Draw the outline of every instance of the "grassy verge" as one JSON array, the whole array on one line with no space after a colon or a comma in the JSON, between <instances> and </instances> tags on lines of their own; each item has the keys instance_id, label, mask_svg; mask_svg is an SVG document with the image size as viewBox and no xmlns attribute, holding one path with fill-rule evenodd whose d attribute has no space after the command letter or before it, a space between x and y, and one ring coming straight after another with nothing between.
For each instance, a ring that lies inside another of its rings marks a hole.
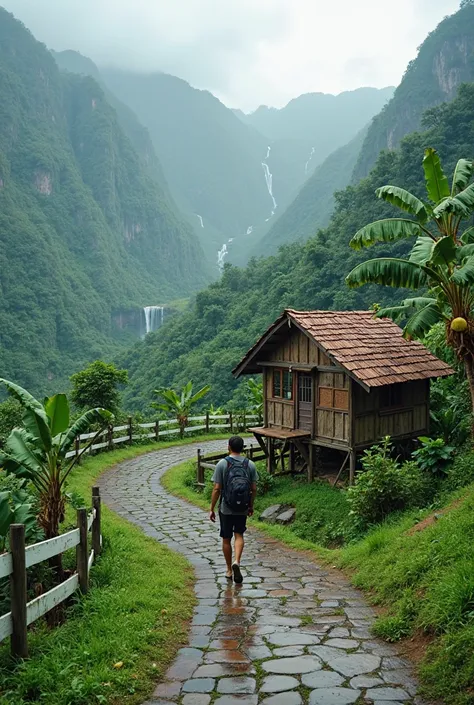
<instances>
[{"instance_id":1,"label":"grassy verge","mask_svg":"<svg viewBox=\"0 0 474 705\"><path fill-rule=\"evenodd\" d=\"M331 487L323 489L319 483L309 486L285 478L280 480L256 504L256 516L270 504L285 503L296 505L301 523L286 527L266 525L252 519L254 525L296 549L311 549L320 557L338 566L350 575L355 585L366 591L370 600L386 608L385 615L376 622L376 634L389 641L414 640L412 645L419 653L429 644L419 669L426 696L433 699L440 698L451 705L472 705L474 701L474 560L472 549L474 538L474 484L447 496L441 509L434 513L412 510L379 525L362 538L332 551L321 544L330 544L332 527L343 527L342 513L347 512L343 493L337 500ZM168 490L204 508L208 508L209 499L192 488L193 463L185 463L165 473L163 481Z\"/></svg>"},{"instance_id":2,"label":"grassy verge","mask_svg":"<svg viewBox=\"0 0 474 705\"><path fill-rule=\"evenodd\" d=\"M52 705L90 705L97 703L132 705L142 702L148 696L181 645L187 643L187 630L194 603L192 570L185 560L146 536L137 528L104 507L103 518L104 552L91 573L91 591L68 608L66 623L51 632L40 622L30 634L30 660L15 665L10 659L8 639L0 648L0 701L6 705L24 705L34 702ZM90 488L102 472L114 464L149 451L180 444L176 442L126 448L91 458L73 473L69 489L80 494L90 502ZM213 438L208 436L202 439L188 438L189 443ZM71 511L67 519L73 521L73 515Z\"/></svg>"}]
</instances>

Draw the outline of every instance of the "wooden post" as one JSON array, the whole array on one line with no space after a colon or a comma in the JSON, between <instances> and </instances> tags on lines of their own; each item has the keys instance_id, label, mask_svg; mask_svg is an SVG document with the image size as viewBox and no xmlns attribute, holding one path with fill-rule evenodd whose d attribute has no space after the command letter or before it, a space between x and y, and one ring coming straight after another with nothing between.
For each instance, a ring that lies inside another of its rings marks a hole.
<instances>
[{"instance_id":1,"label":"wooden post","mask_svg":"<svg viewBox=\"0 0 474 705\"><path fill-rule=\"evenodd\" d=\"M133 441L133 421L131 416L129 416L128 419L128 426L129 444L132 445Z\"/></svg>"},{"instance_id":2,"label":"wooden post","mask_svg":"<svg viewBox=\"0 0 474 705\"><path fill-rule=\"evenodd\" d=\"M244 409L243 414L243 432L247 431L246 430L246 425L247 427L246 420L246 412Z\"/></svg>"},{"instance_id":3,"label":"wooden post","mask_svg":"<svg viewBox=\"0 0 474 705\"><path fill-rule=\"evenodd\" d=\"M210 411L206 411L205 430L206 434L209 434L210 427L209 412Z\"/></svg>"},{"instance_id":4,"label":"wooden post","mask_svg":"<svg viewBox=\"0 0 474 705\"><path fill-rule=\"evenodd\" d=\"M101 504L100 489L97 485L92 488L92 505L95 512L95 517L92 524L92 548L93 548L95 557L99 556L101 552Z\"/></svg>"},{"instance_id":5,"label":"wooden post","mask_svg":"<svg viewBox=\"0 0 474 705\"><path fill-rule=\"evenodd\" d=\"M289 467L290 473L295 473L295 448L294 444L290 441L289 460Z\"/></svg>"},{"instance_id":6,"label":"wooden post","mask_svg":"<svg viewBox=\"0 0 474 705\"><path fill-rule=\"evenodd\" d=\"M158 419L155 423L155 438L156 442L159 442L159 421Z\"/></svg>"},{"instance_id":7,"label":"wooden post","mask_svg":"<svg viewBox=\"0 0 474 705\"><path fill-rule=\"evenodd\" d=\"M234 431L233 420L233 414L231 411L229 414L229 417L230 431L232 435Z\"/></svg>"},{"instance_id":8,"label":"wooden post","mask_svg":"<svg viewBox=\"0 0 474 705\"><path fill-rule=\"evenodd\" d=\"M114 430L113 425L109 424L108 427L108 443L109 449L112 449L114 445L113 440L113 434Z\"/></svg>"},{"instance_id":9,"label":"wooden post","mask_svg":"<svg viewBox=\"0 0 474 705\"><path fill-rule=\"evenodd\" d=\"M203 474L203 470L201 467L201 449L197 449L197 482L200 484L204 482Z\"/></svg>"},{"instance_id":10,"label":"wooden post","mask_svg":"<svg viewBox=\"0 0 474 705\"><path fill-rule=\"evenodd\" d=\"M27 588L26 571L25 548L25 526L22 524L12 524L10 527L10 550L12 558L12 566L13 570L10 579L11 610L12 624L13 629L11 637L11 651L13 656L24 658L28 658L27 627Z\"/></svg>"},{"instance_id":11,"label":"wooden post","mask_svg":"<svg viewBox=\"0 0 474 705\"><path fill-rule=\"evenodd\" d=\"M308 482L311 483L313 482L314 474L313 470L314 470L313 466L314 458L314 446L310 442L309 447L309 451L308 472Z\"/></svg>"},{"instance_id":12,"label":"wooden post","mask_svg":"<svg viewBox=\"0 0 474 705\"><path fill-rule=\"evenodd\" d=\"M81 461L80 456L80 437L78 436L76 436L75 441L75 454L77 459L76 464L79 465Z\"/></svg>"},{"instance_id":13,"label":"wooden post","mask_svg":"<svg viewBox=\"0 0 474 705\"><path fill-rule=\"evenodd\" d=\"M88 552L87 517L87 510L82 508L77 511L77 526L80 532L80 539L79 543L76 547L76 556L77 570L79 581L79 585L80 589L83 594L87 593L88 589Z\"/></svg>"},{"instance_id":14,"label":"wooden post","mask_svg":"<svg viewBox=\"0 0 474 705\"><path fill-rule=\"evenodd\" d=\"M349 470L349 484L351 487L354 483L355 472L356 460L356 455L355 451L351 449L349 461L350 461Z\"/></svg>"},{"instance_id":15,"label":"wooden post","mask_svg":"<svg viewBox=\"0 0 474 705\"><path fill-rule=\"evenodd\" d=\"M268 449L269 451L267 461L267 465L269 473L273 474L275 470L275 450L274 439L270 438L268 440Z\"/></svg>"}]
</instances>

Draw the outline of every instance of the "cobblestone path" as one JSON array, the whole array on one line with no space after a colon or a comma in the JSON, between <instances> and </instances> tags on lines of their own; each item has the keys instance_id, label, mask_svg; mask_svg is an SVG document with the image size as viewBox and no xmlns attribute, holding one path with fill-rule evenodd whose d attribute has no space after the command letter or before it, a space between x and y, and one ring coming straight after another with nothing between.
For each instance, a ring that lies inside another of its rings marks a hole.
<instances>
[{"instance_id":1,"label":"cobblestone path","mask_svg":"<svg viewBox=\"0 0 474 705\"><path fill-rule=\"evenodd\" d=\"M195 610L188 647L181 649L165 680L145 705L303 705L344 705L372 703L379 705L410 704L421 705L410 664L398 655L396 648L373 638L369 630L375 614L360 595L340 574L324 570L304 554L285 547L255 530L247 532L243 564L244 583L240 586L227 583L217 527L210 523L205 512L167 493L160 483L160 476L170 467L196 455L197 444L158 451L121 464L103 476L101 483L104 502L116 512L138 525L149 535L186 556L195 568L198 604ZM223 441L198 444L206 452L224 449Z\"/></svg>"}]
</instances>

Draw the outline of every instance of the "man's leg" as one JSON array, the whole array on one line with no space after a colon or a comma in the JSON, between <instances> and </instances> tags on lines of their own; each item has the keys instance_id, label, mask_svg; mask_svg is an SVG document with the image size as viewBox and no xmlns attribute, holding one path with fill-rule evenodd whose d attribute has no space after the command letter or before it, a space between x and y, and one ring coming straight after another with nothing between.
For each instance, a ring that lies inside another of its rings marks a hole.
<instances>
[{"instance_id":1,"label":"man's leg","mask_svg":"<svg viewBox=\"0 0 474 705\"><path fill-rule=\"evenodd\" d=\"M234 536L235 556L235 560L234 562L240 565L241 559L242 554L244 546L244 538L243 534L235 533Z\"/></svg>"},{"instance_id":2,"label":"man's leg","mask_svg":"<svg viewBox=\"0 0 474 705\"><path fill-rule=\"evenodd\" d=\"M226 571L226 575L231 578L232 574L232 552L231 539L223 538L222 543L222 548L226 563L227 570Z\"/></svg>"}]
</instances>

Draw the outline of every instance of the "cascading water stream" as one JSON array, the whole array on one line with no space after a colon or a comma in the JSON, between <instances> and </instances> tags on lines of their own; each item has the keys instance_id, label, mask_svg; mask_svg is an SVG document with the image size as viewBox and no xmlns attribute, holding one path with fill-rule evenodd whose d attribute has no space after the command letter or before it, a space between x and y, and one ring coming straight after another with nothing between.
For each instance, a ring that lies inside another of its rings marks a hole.
<instances>
[{"instance_id":1,"label":"cascading water stream","mask_svg":"<svg viewBox=\"0 0 474 705\"><path fill-rule=\"evenodd\" d=\"M198 218L200 222L201 228L204 228L204 225L202 216L198 214L195 214L197 218Z\"/></svg>"},{"instance_id":2,"label":"cascading water stream","mask_svg":"<svg viewBox=\"0 0 474 705\"><path fill-rule=\"evenodd\" d=\"M164 321L164 306L148 306L143 308L145 319L145 334L153 332L162 326Z\"/></svg>"},{"instance_id":3,"label":"cascading water stream","mask_svg":"<svg viewBox=\"0 0 474 705\"><path fill-rule=\"evenodd\" d=\"M273 192L273 176L267 163L270 156L271 148L272 147L268 146L265 161L261 162L264 172L265 179L268 192L272 200L273 205L273 209L269 218L266 219L266 223L274 214L277 207L277 203L274 197Z\"/></svg>"},{"instance_id":4,"label":"cascading water stream","mask_svg":"<svg viewBox=\"0 0 474 705\"><path fill-rule=\"evenodd\" d=\"M305 174L309 173L308 172L309 165L315 152L315 147L313 146L311 150L311 152L308 159L305 164Z\"/></svg>"}]
</instances>

